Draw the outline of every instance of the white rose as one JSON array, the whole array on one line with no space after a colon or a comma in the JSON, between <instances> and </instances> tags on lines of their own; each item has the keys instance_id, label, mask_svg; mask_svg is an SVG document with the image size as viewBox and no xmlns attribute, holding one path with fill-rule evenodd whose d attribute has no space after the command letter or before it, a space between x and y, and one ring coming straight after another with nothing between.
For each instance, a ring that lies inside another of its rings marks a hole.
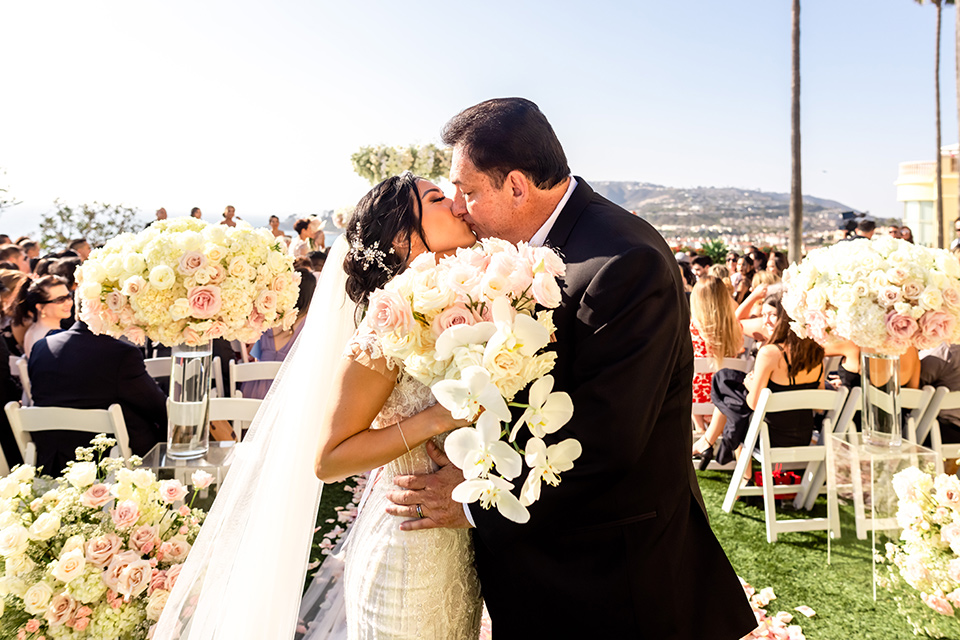
<instances>
[{"instance_id":1,"label":"white rose","mask_svg":"<svg viewBox=\"0 0 960 640\"><path fill-rule=\"evenodd\" d=\"M52 576L66 584L83 574L86 562L85 561L84 553L82 549L75 549L67 553L62 554L52 570Z\"/></svg>"},{"instance_id":2,"label":"white rose","mask_svg":"<svg viewBox=\"0 0 960 640\"><path fill-rule=\"evenodd\" d=\"M169 592L161 589L156 589L149 598L145 613L148 620L158 621L160 617L169 597Z\"/></svg>"},{"instance_id":3,"label":"white rose","mask_svg":"<svg viewBox=\"0 0 960 640\"><path fill-rule=\"evenodd\" d=\"M939 252L936 257L935 262L937 268L948 276L954 278L960 277L960 262L955 255L948 254L944 252Z\"/></svg>"},{"instance_id":4,"label":"white rose","mask_svg":"<svg viewBox=\"0 0 960 640\"><path fill-rule=\"evenodd\" d=\"M10 595L11 594L22 598L27 588L27 585L22 578L10 576L0 578L0 596Z\"/></svg>"},{"instance_id":5,"label":"white rose","mask_svg":"<svg viewBox=\"0 0 960 640\"><path fill-rule=\"evenodd\" d=\"M106 279L107 275L105 271L99 263L99 262L91 260L87 262L80 267L81 273L81 278L84 282L100 284Z\"/></svg>"},{"instance_id":6,"label":"white rose","mask_svg":"<svg viewBox=\"0 0 960 640\"><path fill-rule=\"evenodd\" d=\"M34 478L35 474L35 467L28 465L20 465L10 473L8 477L12 478L20 482L26 482Z\"/></svg>"},{"instance_id":7,"label":"white rose","mask_svg":"<svg viewBox=\"0 0 960 640\"><path fill-rule=\"evenodd\" d=\"M807 291L805 301L808 309L815 310L823 310L826 306L828 302L827 295L823 288L818 287L814 289Z\"/></svg>"},{"instance_id":8,"label":"white rose","mask_svg":"<svg viewBox=\"0 0 960 640\"><path fill-rule=\"evenodd\" d=\"M7 499L15 497L19 492L19 482L12 478L8 477L0 478L0 499Z\"/></svg>"},{"instance_id":9,"label":"white rose","mask_svg":"<svg viewBox=\"0 0 960 640\"><path fill-rule=\"evenodd\" d=\"M99 300L102 292L102 286L96 282L85 282L80 285L78 291L81 299L88 300Z\"/></svg>"},{"instance_id":10,"label":"white rose","mask_svg":"<svg viewBox=\"0 0 960 640\"><path fill-rule=\"evenodd\" d=\"M178 298L169 309L171 318L175 321L181 320L185 318L190 317L191 313L189 302L186 298Z\"/></svg>"},{"instance_id":11,"label":"white rose","mask_svg":"<svg viewBox=\"0 0 960 640\"><path fill-rule=\"evenodd\" d=\"M843 285L830 294L831 303L838 308L844 308L849 307L856 303L857 296L853 286Z\"/></svg>"},{"instance_id":12,"label":"white rose","mask_svg":"<svg viewBox=\"0 0 960 640\"><path fill-rule=\"evenodd\" d=\"M20 515L15 512L9 511L4 511L0 516L0 530L5 529L5 528L14 524L19 524L21 521Z\"/></svg>"},{"instance_id":13,"label":"white rose","mask_svg":"<svg viewBox=\"0 0 960 640\"><path fill-rule=\"evenodd\" d=\"M118 255L115 254L106 256L103 260L102 263L103 268L106 273L108 278L116 280L124 271L122 258Z\"/></svg>"},{"instance_id":14,"label":"white rose","mask_svg":"<svg viewBox=\"0 0 960 640\"><path fill-rule=\"evenodd\" d=\"M266 261L266 265L272 272L285 271L289 265L287 256L283 253L278 251L270 251Z\"/></svg>"},{"instance_id":15,"label":"white rose","mask_svg":"<svg viewBox=\"0 0 960 640\"><path fill-rule=\"evenodd\" d=\"M96 463L87 461L88 462L75 462L66 473L65 476L69 483L78 489L82 489L94 483L97 478L97 467Z\"/></svg>"},{"instance_id":16,"label":"white rose","mask_svg":"<svg viewBox=\"0 0 960 640\"><path fill-rule=\"evenodd\" d=\"M943 297L940 290L936 287L932 286L927 286L918 298L919 305L925 309L934 311L939 309L943 303Z\"/></svg>"},{"instance_id":17,"label":"white rose","mask_svg":"<svg viewBox=\"0 0 960 640\"><path fill-rule=\"evenodd\" d=\"M27 613L34 615L40 615L44 613L49 602L53 594L52 588L44 582L38 582L27 589L23 595L24 609Z\"/></svg>"},{"instance_id":18,"label":"white rose","mask_svg":"<svg viewBox=\"0 0 960 640\"><path fill-rule=\"evenodd\" d=\"M132 480L135 485L140 488L144 488L150 486L155 482L156 478L154 474L151 470L143 468L137 468L132 475Z\"/></svg>"},{"instance_id":19,"label":"white rose","mask_svg":"<svg viewBox=\"0 0 960 640\"><path fill-rule=\"evenodd\" d=\"M158 289L163 290L171 288L176 283L176 275L173 269L166 265L158 265L151 270L149 276L149 280L152 285Z\"/></svg>"},{"instance_id":20,"label":"white rose","mask_svg":"<svg viewBox=\"0 0 960 640\"><path fill-rule=\"evenodd\" d=\"M27 550L29 543L29 537L27 529L18 523L7 527L0 532L0 556L7 557L21 555Z\"/></svg>"},{"instance_id":21,"label":"white rose","mask_svg":"<svg viewBox=\"0 0 960 640\"><path fill-rule=\"evenodd\" d=\"M138 253L129 253L123 257L123 269L130 274L141 274L146 268L146 263L142 255Z\"/></svg>"},{"instance_id":22,"label":"white rose","mask_svg":"<svg viewBox=\"0 0 960 640\"><path fill-rule=\"evenodd\" d=\"M30 539L38 541L44 541L49 539L58 533L60 526L60 516L53 512L45 512L40 515L28 529L28 534Z\"/></svg>"},{"instance_id":23,"label":"white rose","mask_svg":"<svg viewBox=\"0 0 960 640\"><path fill-rule=\"evenodd\" d=\"M28 573L34 569L35 563L25 554L13 556L7 558L5 564L5 576L16 577Z\"/></svg>"},{"instance_id":24,"label":"white rose","mask_svg":"<svg viewBox=\"0 0 960 640\"><path fill-rule=\"evenodd\" d=\"M251 270L250 266L244 258L238 256L234 258L231 261L228 268L229 275L236 278L245 279L249 279Z\"/></svg>"},{"instance_id":25,"label":"white rose","mask_svg":"<svg viewBox=\"0 0 960 640\"><path fill-rule=\"evenodd\" d=\"M85 539L83 535L79 534L69 537L61 550L61 554L65 554L76 549L80 549L82 553L85 548Z\"/></svg>"}]
</instances>

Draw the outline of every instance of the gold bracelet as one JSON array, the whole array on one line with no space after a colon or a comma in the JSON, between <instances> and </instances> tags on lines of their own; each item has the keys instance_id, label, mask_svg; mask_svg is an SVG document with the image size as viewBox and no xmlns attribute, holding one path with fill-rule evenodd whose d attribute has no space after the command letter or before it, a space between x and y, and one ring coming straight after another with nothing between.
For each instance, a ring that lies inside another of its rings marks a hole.
<instances>
[{"instance_id":1,"label":"gold bracelet","mask_svg":"<svg viewBox=\"0 0 960 640\"><path fill-rule=\"evenodd\" d=\"M396 424L397 427L408 453L411 451L405 437L401 427L402 420L398 420Z\"/></svg>"}]
</instances>

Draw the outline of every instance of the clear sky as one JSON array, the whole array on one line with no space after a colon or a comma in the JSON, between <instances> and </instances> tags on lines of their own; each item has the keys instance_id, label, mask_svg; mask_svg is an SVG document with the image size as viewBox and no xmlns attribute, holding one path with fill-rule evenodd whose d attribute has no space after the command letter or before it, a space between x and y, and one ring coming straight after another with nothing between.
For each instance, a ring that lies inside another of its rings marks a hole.
<instances>
[{"instance_id":1,"label":"clear sky","mask_svg":"<svg viewBox=\"0 0 960 640\"><path fill-rule=\"evenodd\" d=\"M350 168L349 155L362 145L437 142L442 124L459 110L487 98L518 95L537 101L563 141L573 172L589 180L636 180L672 186L733 186L787 192L790 179L790 0L582 1L485 0L481 2L366 0L179 1L164 2L0 0L0 165L8 174L0 179L23 204L2 213L0 231L26 233L57 196L71 204L99 201L138 207L147 218L160 206L179 216L200 205L207 220L216 220L227 203L254 222L353 204L369 187ZM935 159L933 84L934 8L906 0L804 0L802 18L803 193L834 199L882 217L902 215L893 187L899 161ZM943 144L957 142L952 6L944 9L942 78Z\"/></svg>"}]
</instances>

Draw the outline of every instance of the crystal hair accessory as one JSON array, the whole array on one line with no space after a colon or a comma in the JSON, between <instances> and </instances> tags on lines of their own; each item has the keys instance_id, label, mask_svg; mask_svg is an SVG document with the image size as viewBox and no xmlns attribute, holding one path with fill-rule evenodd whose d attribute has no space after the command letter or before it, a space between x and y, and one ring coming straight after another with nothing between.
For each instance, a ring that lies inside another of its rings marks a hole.
<instances>
[{"instance_id":1,"label":"crystal hair accessory","mask_svg":"<svg viewBox=\"0 0 960 640\"><path fill-rule=\"evenodd\" d=\"M350 254L353 259L362 262L364 271L368 270L371 265L375 264L381 269L385 271L390 271L384 261L388 254L393 254L395 250L391 247L389 251L385 252L377 246L373 246L365 247L360 239L361 229L359 221L355 228L355 237L350 244Z\"/></svg>"}]
</instances>

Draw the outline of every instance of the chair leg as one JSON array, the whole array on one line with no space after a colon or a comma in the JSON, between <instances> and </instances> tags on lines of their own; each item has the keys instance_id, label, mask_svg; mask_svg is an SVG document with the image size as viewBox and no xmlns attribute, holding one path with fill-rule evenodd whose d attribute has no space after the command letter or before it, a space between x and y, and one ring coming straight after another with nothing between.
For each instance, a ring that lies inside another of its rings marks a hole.
<instances>
[{"instance_id":1,"label":"chair leg","mask_svg":"<svg viewBox=\"0 0 960 640\"><path fill-rule=\"evenodd\" d=\"M732 512L733 506L739 494L747 468L750 463L752 456L744 452L739 458L733 473L722 507L723 511L728 513Z\"/></svg>"}]
</instances>

